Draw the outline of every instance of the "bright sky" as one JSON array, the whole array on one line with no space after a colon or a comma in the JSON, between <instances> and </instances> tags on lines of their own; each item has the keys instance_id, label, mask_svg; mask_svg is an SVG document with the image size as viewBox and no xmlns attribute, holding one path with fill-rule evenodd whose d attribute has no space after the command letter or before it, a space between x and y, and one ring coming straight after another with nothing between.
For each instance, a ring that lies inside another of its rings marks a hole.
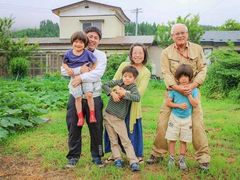
<instances>
[{"instance_id":1,"label":"bright sky","mask_svg":"<svg viewBox=\"0 0 240 180\"><path fill-rule=\"evenodd\" d=\"M139 14L139 22L143 22L155 23L159 24L174 20L179 16L185 16L190 13L195 15L196 14L200 14L200 24L207 25L222 25L226 20L231 18L236 20L240 23L240 0L93 0L93 1L111 5L121 7L126 15L128 16L131 21L135 21L135 15L131 10L138 8L142 8L142 13ZM59 22L59 17L53 14L51 10L56 8L74 3L80 1L74 0L0 0L0 17L9 17L11 16L15 18L14 28L38 27L41 20L49 19L55 22Z\"/></svg>"}]
</instances>

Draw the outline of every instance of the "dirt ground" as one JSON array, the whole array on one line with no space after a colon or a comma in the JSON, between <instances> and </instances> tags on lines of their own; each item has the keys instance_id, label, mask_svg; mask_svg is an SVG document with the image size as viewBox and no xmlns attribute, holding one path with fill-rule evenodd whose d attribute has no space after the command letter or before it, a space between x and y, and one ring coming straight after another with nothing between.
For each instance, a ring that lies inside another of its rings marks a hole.
<instances>
[{"instance_id":1,"label":"dirt ground","mask_svg":"<svg viewBox=\"0 0 240 180\"><path fill-rule=\"evenodd\" d=\"M40 160L28 160L23 157L14 157L6 156L2 157L0 154L0 180L4 179L9 180L38 180L47 180L45 179L57 180L76 179L76 175L75 177L73 170L52 170L50 171L46 169L44 170L41 169Z\"/></svg>"}]
</instances>

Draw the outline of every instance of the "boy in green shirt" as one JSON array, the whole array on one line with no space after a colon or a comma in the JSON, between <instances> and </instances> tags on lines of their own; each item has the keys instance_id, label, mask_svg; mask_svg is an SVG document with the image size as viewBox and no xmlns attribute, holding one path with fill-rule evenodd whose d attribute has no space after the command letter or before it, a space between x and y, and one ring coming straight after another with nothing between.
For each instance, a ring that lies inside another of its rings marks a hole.
<instances>
[{"instance_id":1,"label":"boy in green shirt","mask_svg":"<svg viewBox=\"0 0 240 180\"><path fill-rule=\"evenodd\" d=\"M114 163L116 167L122 167L123 163L121 158L121 154L118 147L118 137L119 137L123 146L127 156L130 162L130 166L132 171L138 171L140 170L138 162L138 158L136 156L132 145L127 133L127 129L124 120L127 114L132 101L136 102L140 102L140 96L137 88L135 82L136 77L138 76L138 72L136 68L132 66L128 66L123 69L122 74L122 80L113 80L106 83L102 86L103 89L110 98L107 106L105 110L106 111L104 115L104 121L105 127L108 133L111 145L112 154L115 161ZM114 89L116 90L111 91L113 87L118 87Z\"/></svg>"}]
</instances>

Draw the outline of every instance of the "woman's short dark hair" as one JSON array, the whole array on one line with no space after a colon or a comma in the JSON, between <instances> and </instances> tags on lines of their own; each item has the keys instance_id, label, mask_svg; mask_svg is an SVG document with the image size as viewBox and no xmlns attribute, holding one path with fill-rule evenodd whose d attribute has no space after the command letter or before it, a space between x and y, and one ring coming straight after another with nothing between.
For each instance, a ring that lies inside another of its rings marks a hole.
<instances>
[{"instance_id":1,"label":"woman's short dark hair","mask_svg":"<svg viewBox=\"0 0 240 180\"><path fill-rule=\"evenodd\" d=\"M147 49L143 44L139 43L135 43L131 45L129 53L129 57L132 65L133 63L134 65L134 61L132 60L132 56L133 48L137 46L138 46L142 47L144 54L144 59L142 63L143 64L145 65L147 62L148 54Z\"/></svg>"},{"instance_id":2,"label":"woman's short dark hair","mask_svg":"<svg viewBox=\"0 0 240 180\"><path fill-rule=\"evenodd\" d=\"M187 76L188 76L190 81L192 80L193 76L193 70L191 66L187 64L181 64L181 66L180 64L176 70L175 75L175 77L178 81L182 75Z\"/></svg>"},{"instance_id":3,"label":"woman's short dark hair","mask_svg":"<svg viewBox=\"0 0 240 180\"><path fill-rule=\"evenodd\" d=\"M72 45L75 40L80 40L84 43L85 47L88 45L88 39L87 35L83 32L82 31L78 31L74 33L73 33L71 37L71 43Z\"/></svg>"},{"instance_id":4,"label":"woman's short dark hair","mask_svg":"<svg viewBox=\"0 0 240 180\"><path fill-rule=\"evenodd\" d=\"M85 32L86 34L90 32L96 32L98 34L100 41L102 37L102 34L100 30L96 27L92 26L88 27L85 29Z\"/></svg>"},{"instance_id":5,"label":"woman's short dark hair","mask_svg":"<svg viewBox=\"0 0 240 180\"><path fill-rule=\"evenodd\" d=\"M139 73L137 69L133 66L126 66L122 71L122 75L127 72L128 73L132 73L135 79L136 79Z\"/></svg>"}]
</instances>

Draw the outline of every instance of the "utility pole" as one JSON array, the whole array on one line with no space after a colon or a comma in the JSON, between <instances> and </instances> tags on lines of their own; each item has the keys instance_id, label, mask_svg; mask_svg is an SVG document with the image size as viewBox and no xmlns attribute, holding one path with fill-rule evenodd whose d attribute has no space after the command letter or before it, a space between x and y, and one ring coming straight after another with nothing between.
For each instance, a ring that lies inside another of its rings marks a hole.
<instances>
[{"instance_id":1,"label":"utility pole","mask_svg":"<svg viewBox=\"0 0 240 180\"><path fill-rule=\"evenodd\" d=\"M133 10L132 9L132 13L136 13L136 17L135 26L135 36L139 35L138 34L138 14L143 12L142 9L143 8L137 8Z\"/></svg>"}]
</instances>

